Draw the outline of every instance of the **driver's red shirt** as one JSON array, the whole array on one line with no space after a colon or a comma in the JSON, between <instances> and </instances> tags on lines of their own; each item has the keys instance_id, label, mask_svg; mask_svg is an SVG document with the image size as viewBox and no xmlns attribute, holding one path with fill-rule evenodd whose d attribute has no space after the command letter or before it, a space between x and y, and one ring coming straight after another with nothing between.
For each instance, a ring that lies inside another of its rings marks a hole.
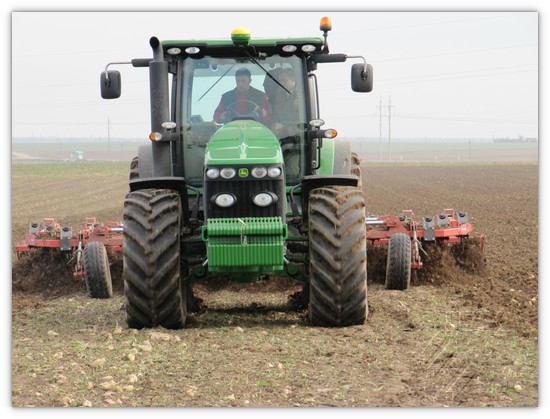
<instances>
[{"instance_id":1,"label":"driver's red shirt","mask_svg":"<svg viewBox=\"0 0 550 419\"><path fill-rule=\"evenodd\" d=\"M238 115L246 115L255 111L257 111L260 117L262 123L269 123L271 120L271 109L267 97L264 93L257 89L250 87L249 91L240 91L236 89L226 93L222 97L219 104L214 113L213 120L218 123L223 123L228 121L222 121L221 114L227 111L229 106L233 104L231 107ZM249 102L253 102L257 104L259 109L251 109L253 105Z\"/></svg>"}]
</instances>

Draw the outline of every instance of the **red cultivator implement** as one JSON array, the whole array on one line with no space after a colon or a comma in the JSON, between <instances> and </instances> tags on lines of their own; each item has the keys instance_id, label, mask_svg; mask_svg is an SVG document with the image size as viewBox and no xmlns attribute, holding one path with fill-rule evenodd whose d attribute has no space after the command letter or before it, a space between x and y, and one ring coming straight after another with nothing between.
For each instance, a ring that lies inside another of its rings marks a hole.
<instances>
[{"instance_id":1,"label":"red cultivator implement","mask_svg":"<svg viewBox=\"0 0 550 419\"><path fill-rule=\"evenodd\" d=\"M376 216L371 215L366 218L368 251L382 250L387 251L385 275L385 284L388 289L404 290L410 286L411 271L422 269L424 265L422 257L428 255L427 250L433 247L462 246L469 249L473 247L482 256L486 239L483 234L475 233L466 213L456 212L452 209L444 209L441 213L434 217L423 217L421 223L414 220L412 211L406 210L399 216L390 215ZM30 253L48 249L54 252L66 252L74 263L73 276L85 278L89 297L95 298L108 298L112 296L112 284L108 254L121 253L123 243L123 227L121 223L110 221L100 224L95 217L83 219L84 228L74 235L70 226L62 226L52 218L45 218L42 223L32 222L24 241L15 245L18 258Z\"/></svg>"},{"instance_id":2,"label":"red cultivator implement","mask_svg":"<svg viewBox=\"0 0 550 419\"><path fill-rule=\"evenodd\" d=\"M121 223L110 221L103 223L99 223L94 216L83 220L84 228L75 235L71 226L62 226L52 218L45 218L42 223L32 222L29 227L29 231L24 240L16 245L16 253L18 258L31 253L41 250L49 249L53 252L65 252L73 257L74 264L74 277L85 277L87 286L88 295L93 298L108 298L112 296L112 284L108 256L109 252L121 252L123 240L122 232L123 228Z\"/></svg>"},{"instance_id":3,"label":"red cultivator implement","mask_svg":"<svg viewBox=\"0 0 550 419\"><path fill-rule=\"evenodd\" d=\"M467 245L474 244L482 255L484 249L485 241L485 235L473 232L473 227L468 221L467 213L461 212L456 212L452 209L443 209L442 213L434 217L422 217L422 225L413 219L413 212L409 210L404 210L401 216L386 215L380 216L368 216L366 220L367 228L367 242L370 248L387 248L386 278L386 288L402 290L408 288L412 269L419 269L423 268L422 254L427 255L425 248L433 244L442 246L449 245Z\"/></svg>"}]
</instances>

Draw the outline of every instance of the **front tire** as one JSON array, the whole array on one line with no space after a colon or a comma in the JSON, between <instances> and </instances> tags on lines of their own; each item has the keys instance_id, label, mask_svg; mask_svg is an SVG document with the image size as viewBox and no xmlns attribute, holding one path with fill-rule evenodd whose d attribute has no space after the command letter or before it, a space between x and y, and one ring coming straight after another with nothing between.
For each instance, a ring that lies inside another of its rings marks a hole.
<instances>
[{"instance_id":1,"label":"front tire","mask_svg":"<svg viewBox=\"0 0 550 419\"><path fill-rule=\"evenodd\" d=\"M126 312L129 327L136 328L163 326L172 329L184 328L187 316L187 287L182 286L180 272L180 244L179 240L181 205L179 195L171 190L146 189L132 192L127 195L124 202L124 233L123 256L123 272Z\"/></svg>"},{"instance_id":2,"label":"front tire","mask_svg":"<svg viewBox=\"0 0 550 419\"><path fill-rule=\"evenodd\" d=\"M367 304L365 206L362 191L356 187L328 186L312 190L309 199L309 241L310 275L309 318L315 326L341 327L365 323L368 311Z\"/></svg>"},{"instance_id":3,"label":"front tire","mask_svg":"<svg viewBox=\"0 0 550 419\"><path fill-rule=\"evenodd\" d=\"M104 299L111 298L113 293L112 281L107 252L105 246L100 242L89 242L84 248L83 254L84 260L84 269L87 289L87 293L90 298Z\"/></svg>"}]
</instances>

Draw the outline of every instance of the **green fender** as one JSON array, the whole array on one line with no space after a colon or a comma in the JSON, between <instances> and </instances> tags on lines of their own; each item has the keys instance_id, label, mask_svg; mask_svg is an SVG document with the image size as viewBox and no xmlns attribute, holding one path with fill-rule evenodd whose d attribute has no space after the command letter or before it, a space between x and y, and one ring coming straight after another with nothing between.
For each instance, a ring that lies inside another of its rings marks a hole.
<instances>
[{"instance_id":1,"label":"green fender","mask_svg":"<svg viewBox=\"0 0 550 419\"><path fill-rule=\"evenodd\" d=\"M349 175L351 168L351 143L345 140L327 139L323 139L323 144L321 151L320 167L317 172L318 175L336 175L338 174Z\"/></svg>"}]
</instances>

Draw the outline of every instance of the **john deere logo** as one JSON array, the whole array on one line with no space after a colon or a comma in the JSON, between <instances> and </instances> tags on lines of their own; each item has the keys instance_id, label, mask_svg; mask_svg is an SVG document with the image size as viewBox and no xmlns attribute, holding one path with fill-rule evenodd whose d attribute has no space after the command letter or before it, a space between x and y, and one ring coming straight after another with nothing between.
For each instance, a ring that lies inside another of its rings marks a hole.
<instances>
[{"instance_id":1,"label":"john deere logo","mask_svg":"<svg viewBox=\"0 0 550 419\"><path fill-rule=\"evenodd\" d=\"M240 168L238 172L239 177L248 177L248 174L249 172L247 168Z\"/></svg>"}]
</instances>

